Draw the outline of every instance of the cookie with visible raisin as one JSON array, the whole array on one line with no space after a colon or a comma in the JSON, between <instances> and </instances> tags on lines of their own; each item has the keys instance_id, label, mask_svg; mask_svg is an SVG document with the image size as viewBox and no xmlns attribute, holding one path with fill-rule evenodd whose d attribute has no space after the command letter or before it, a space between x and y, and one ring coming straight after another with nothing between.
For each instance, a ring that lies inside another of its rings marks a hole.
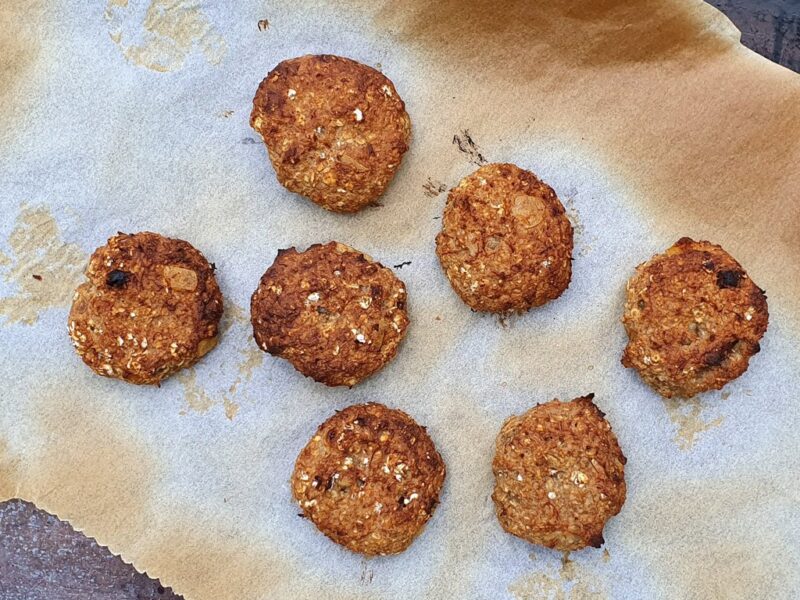
<instances>
[{"instance_id":1,"label":"cookie with visible raisin","mask_svg":"<svg viewBox=\"0 0 800 600\"><path fill-rule=\"evenodd\" d=\"M86 364L98 374L138 384L157 384L176 371L193 365L216 345L220 321L223 311L223 299L214 275L214 268L199 251L186 241L167 238L155 233L143 232L134 234L118 234L93 253L86 271L87 281L77 288L69 316L69 334L78 353Z\"/></svg>"},{"instance_id":2,"label":"cookie with visible raisin","mask_svg":"<svg viewBox=\"0 0 800 600\"><path fill-rule=\"evenodd\" d=\"M637 370L646 383L664 397L690 397L705 391L720 388L746 371L750 358L760 350L759 343L767 328L769 318L766 295L749 277L740 264L720 246L707 242L682 238L665 252L638 266L635 273L628 283L623 321L629 340L622 357L623 365Z\"/></svg>"}]
</instances>

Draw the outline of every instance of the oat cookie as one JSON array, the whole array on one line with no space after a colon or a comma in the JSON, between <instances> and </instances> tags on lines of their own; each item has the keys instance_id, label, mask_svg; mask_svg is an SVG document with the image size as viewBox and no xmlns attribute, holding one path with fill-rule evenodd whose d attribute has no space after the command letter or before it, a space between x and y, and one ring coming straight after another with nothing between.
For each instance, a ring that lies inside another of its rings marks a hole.
<instances>
[{"instance_id":1,"label":"oat cookie","mask_svg":"<svg viewBox=\"0 0 800 600\"><path fill-rule=\"evenodd\" d=\"M301 373L329 386L352 386L379 370L394 357L409 325L405 285L388 269L362 253L338 242L315 244L302 253L293 248L279 251L277 258L264 274L251 300L251 318L256 342L264 351L287 360Z\"/></svg>"},{"instance_id":2,"label":"oat cookie","mask_svg":"<svg viewBox=\"0 0 800 600\"><path fill-rule=\"evenodd\" d=\"M511 311L521 312L559 297L568 286L571 278L571 257L573 246L573 230L561 203L552 189L531 173L511 164L488 164L466 177L449 193L442 222L442 229L436 239L436 251L443 269L453 288L466 304L474 310L499 313Z\"/></svg>"},{"instance_id":3,"label":"oat cookie","mask_svg":"<svg viewBox=\"0 0 800 600\"><path fill-rule=\"evenodd\" d=\"M309 55L283 61L274 68L261 83L256 94L250 122L264 141L279 182L289 190L307 197L327 210L338 212L355 212L375 202L393 178L408 147L411 128L404 104L391 81L377 70L349 59L330 55Z\"/></svg>"},{"instance_id":4,"label":"oat cookie","mask_svg":"<svg viewBox=\"0 0 800 600\"><path fill-rule=\"evenodd\" d=\"M93 253L86 271L88 281L78 286L69 316L69 334L78 353L86 364L98 374L140 384L156 384L180 369L193 365L216 345L219 323L223 310L222 296L214 275L214 267L189 242L167 238L155 233L144 232L135 234L118 234Z\"/></svg>"},{"instance_id":5,"label":"oat cookie","mask_svg":"<svg viewBox=\"0 0 800 600\"><path fill-rule=\"evenodd\" d=\"M608 519L619 513L626 497L624 470L626 460L604 415L594 404L592 394L568 402L552 401L535 407L520 416L514 416L505 422L497 438L493 469L495 477L494 501L498 519L505 530L530 542L563 551L577 550L587 546L600 547L604 542L602 531Z\"/></svg>"},{"instance_id":6,"label":"oat cookie","mask_svg":"<svg viewBox=\"0 0 800 600\"><path fill-rule=\"evenodd\" d=\"M426 431L404 412L373 403L351 406L339 412L323 423L298 457L291 481L293 495L307 517L329 538L353 551L367 555L381 555L399 553L406 549L421 532L436 507L445 477L445 465Z\"/></svg>"},{"instance_id":7,"label":"oat cookie","mask_svg":"<svg viewBox=\"0 0 800 600\"><path fill-rule=\"evenodd\" d=\"M765 294L748 276L740 264L719 246L708 242L682 238L665 252L638 266L628 285L623 323L628 334L629 342L622 356L623 365L637 370L646 383L664 397L690 397L705 391L720 388L746 371L750 358L760 350L759 342L768 326L768 308Z\"/></svg>"}]
</instances>

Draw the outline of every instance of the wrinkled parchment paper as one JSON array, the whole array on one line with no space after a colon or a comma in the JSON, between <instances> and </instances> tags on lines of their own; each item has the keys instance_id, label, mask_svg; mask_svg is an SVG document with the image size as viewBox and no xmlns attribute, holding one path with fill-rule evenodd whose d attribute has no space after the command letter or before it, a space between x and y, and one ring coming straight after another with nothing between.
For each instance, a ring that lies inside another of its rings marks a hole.
<instances>
[{"instance_id":1,"label":"wrinkled parchment paper","mask_svg":"<svg viewBox=\"0 0 800 600\"><path fill-rule=\"evenodd\" d=\"M2 208L0 219L0 498L21 497L60 517L192 600L236 598L790 598L800 593L800 499L798 307L800 303L800 77L742 48L736 28L703 2L599 0L585 2L391 1L306 3L111 0L106 3L4 0L0 9ZM399 174L378 207L354 216L330 214L280 188L247 118L257 84L280 59L318 51L341 54L381 68L395 83L413 120L413 141ZM90 252L117 231L152 230L189 240L216 264L227 307L221 344L198 365L156 389L96 377L78 360L65 331L69 301ZM748 373L725 388L688 402L664 402L618 362L626 338L620 322L624 284L637 264L686 235L725 245L769 296L770 327ZM287 485L295 456L322 420L347 404L371 400L405 409L428 428L449 467L442 503L422 536L401 556L368 560L337 547L298 516ZM377 376L351 390L324 388L256 349L248 328L248 297L280 248L334 239L355 246L397 270L408 285L412 323L398 357ZM503 533L493 514L491 464L495 434L506 417L554 397L571 398L594 391L627 454L628 503L606 529L606 549L575 552L566 558ZM576 227L574 281L560 300L505 322L470 312L449 288L432 250L447 189L483 161L511 161L532 170L556 189Z\"/></svg>"}]
</instances>

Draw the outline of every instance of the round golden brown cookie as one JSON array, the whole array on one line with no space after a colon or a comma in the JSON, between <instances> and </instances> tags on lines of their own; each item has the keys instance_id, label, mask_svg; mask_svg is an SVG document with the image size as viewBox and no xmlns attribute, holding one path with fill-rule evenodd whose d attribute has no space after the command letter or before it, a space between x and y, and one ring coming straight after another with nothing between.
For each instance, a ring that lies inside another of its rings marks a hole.
<instances>
[{"instance_id":1,"label":"round golden brown cookie","mask_svg":"<svg viewBox=\"0 0 800 600\"><path fill-rule=\"evenodd\" d=\"M383 555L403 552L421 532L436 507L445 476L445 465L426 431L404 412L387 408L380 404L370 403L351 406L337 413L320 426L314 436L298 456L291 482L293 494L306 516L329 538L353 551L367 555Z\"/></svg>"},{"instance_id":2,"label":"round golden brown cookie","mask_svg":"<svg viewBox=\"0 0 800 600\"><path fill-rule=\"evenodd\" d=\"M408 147L410 136L410 121L402 101L390 80L377 70L349 59L330 55L309 55L283 61L274 68L261 83L256 94L250 122L264 140L279 182L289 190L307 197L324 208L335 212L355 212L375 202L393 178Z\"/></svg>"},{"instance_id":3,"label":"round golden brown cookie","mask_svg":"<svg viewBox=\"0 0 800 600\"><path fill-rule=\"evenodd\" d=\"M449 192L442 223L442 230L436 237L436 251L443 269L453 288L467 305L475 310L491 312L524 311L559 297L568 286L571 278L571 257L573 246L573 230L563 206L552 189L530 172L511 164L488 164L466 177Z\"/></svg>"},{"instance_id":4,"label":"round golden brown cookie","mask_svg":"<svg viewBox=\"0 0 800 600\"><path fill-rule=\"evenodd\" d=\"M575 550L588 546L600 547L604 541L602 533L606 520L620 512L626 496L624 473L625 459L610 425L593 402L592 394L569 402L552 401L536 406L520 416L514 416L505 422L497 439L493 468L496 480L493 497L499 521L505 530L530 542L563 551Z\"/></svg>"},{"instance_id":5,"label":"round golden brown cookie","mask_svg":"<svg viewBox=\"0 0 800 600\"><path fill-rule=\"evenodd\" d=\"M759 341L767 329L768 311L765 293L747 276L741 265L719 246L705 241L696 242L688 238L683 238L665 252L638 266L633 277L629 280L623 322L630 340L622 356L623 366L635 368L646 382L664 397L690 397L707 390L720 388L746 371L750 357L760 350Z\"/></svg>"},{"instance_id":6,"label":"round golden brown cookie","mask_svg":"<svg viewBox=\"0 0 800 600\"><path fill-rule=\"evenodd\" d=\"M88 281L80 285L75 294L69 317L69 334L78 353L86 364L99 374L139 384L156 384L180 369L193 365L216 345L219 323L223 310L222 296L213 273L214 269L200 252L187 242L164 237L155 233L144 232L135 234L118 234L93 253L86 271Z\"/></svg>"},{"instance_id":7,"label":"round golden brown cookie","mask_svg":"<svg viewBox=\"0 0 800 600\"><path fill-rule=\"evenodd\" d=\"M251 319L257 344L266 352L286 359L301 373L329 386L352 386L380 369L394 357L408 325L405 285L387 268L360 252L337 242L313 245L302 253L294 249L280 250L273 264L267 269L251 299Z\"/></svg>"}]
</instances>

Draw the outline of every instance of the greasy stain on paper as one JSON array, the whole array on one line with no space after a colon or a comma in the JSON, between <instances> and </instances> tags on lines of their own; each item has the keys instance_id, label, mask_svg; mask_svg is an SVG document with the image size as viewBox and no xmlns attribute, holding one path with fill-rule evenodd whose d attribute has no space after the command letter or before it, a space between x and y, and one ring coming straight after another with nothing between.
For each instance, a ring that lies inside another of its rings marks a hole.
<instances>
[{"instance_id":1,"label":"greasy stain on paper","mask_svg":"<svg viewBox=\"0 0 800 600\"><path fill-rule=\"evenodd\" d=\"M33 207L23 204L18 215L15 225L8 240L10 251L8 255L0 253L0 273L3 279L13 290L11 295L0 298L0 325L19 323L30 325L36 323L41 313L48 309L68 306L79 282L87 259L86 253L77 245L66 242L56 221L48 208L43 206Z\"/></svg>"},{"instance_id":2,"label":"greasy stain on paper","mask_svg":"<svg viewBox=\"0 0 800 600\"><path fill-rule=\"evenodd\" d=\"M192 52L200 52L210 65L219 65L227 52L227 45L224 39L216 30L207 15L201 10L196 1L188 0L150 0L149 5L140 0L109 0L103 15L108 25L110 38L118 47L127 61L132 64L158 72L168 72L180 69Z\"/></svg>"}]
</instances>

